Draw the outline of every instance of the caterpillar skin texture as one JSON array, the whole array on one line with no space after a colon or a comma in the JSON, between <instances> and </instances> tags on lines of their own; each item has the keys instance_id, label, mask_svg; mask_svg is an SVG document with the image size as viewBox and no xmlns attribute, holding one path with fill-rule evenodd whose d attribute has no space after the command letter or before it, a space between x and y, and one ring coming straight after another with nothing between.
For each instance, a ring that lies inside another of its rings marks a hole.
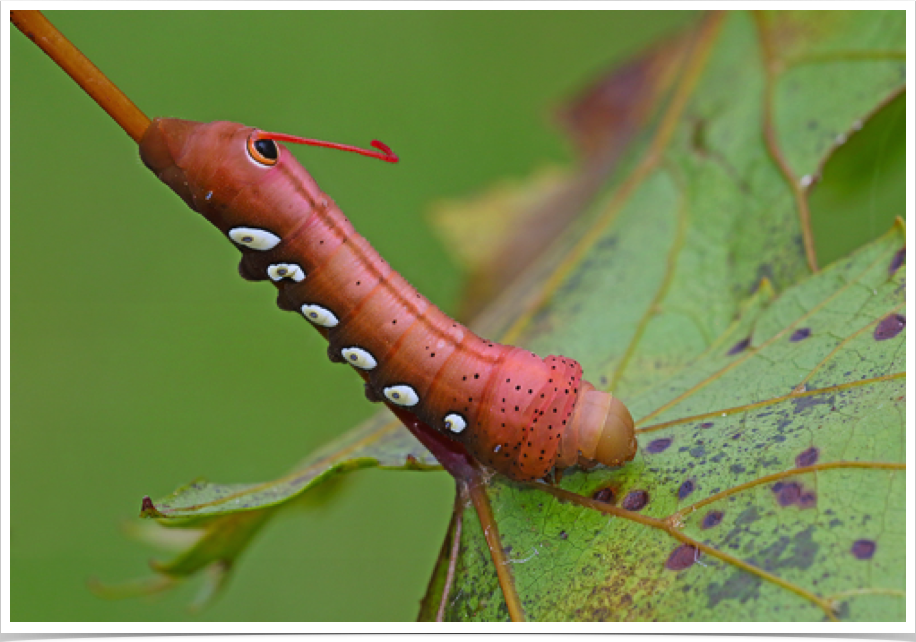
<instances>
[{"instance_id":1,"label":"caterpillar skin texture","mask_svg":"<svg viewBox=\"0 0 916 642\"><path fill-rule=\"evenodd\" d=\"M268 280L278 288L278 307L304 315L328 340L331 361L349 363L365 376L367 398L404 407L430 426L461 442L478 461L516 480L542 479L555 467L606 465L618 466L634 457L636 448L632 417L620 400L582 380L581 366L570 358L551 356L543 359L524 349L487 342L444 314L420 294L376 252L284 146L261 140L275 156L271 165L248 145L259 130L230 122L199 123L173 119L155 119L139 144L142 161L193 209L203 215L242 251L239 273L248 280Z\"/></svg>"}]
</instances>

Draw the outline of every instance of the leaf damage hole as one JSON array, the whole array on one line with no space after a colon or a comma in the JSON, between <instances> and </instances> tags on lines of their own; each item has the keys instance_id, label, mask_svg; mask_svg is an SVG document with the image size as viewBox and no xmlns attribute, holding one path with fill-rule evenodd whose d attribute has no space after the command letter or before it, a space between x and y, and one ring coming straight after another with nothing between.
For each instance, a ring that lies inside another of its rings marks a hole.
<instances>
[{"instance_id":1,"label":"leaf damage hole","mask_svg":"<svg viewBox=\"0 0 916 642\"><path fill-rule=\"evenodd\" d=\"M740 353L744 351L750 346L751 342L751 337L748 337L736 343L728 352L727 355L730 356Z\"/></svg>"},{"instance_id":2,"label":"leaf damage hole","mask_svg":"<svg viewBox=\"0 0 916 642\"><path fill-rule=\"evenodd\" d=\"M644 490L634 490L627 494L621 503L621 507L625 510L634 512L642 510L649 503L649 493Z\"/></svg>"},{"instance_id":3,"label":"leaf damage hole","mask_svg":"<svg viewBox=\"0 0 916 642\"><path fill-rule=\"evenodd\" d=\"M801 468L814 465L818 461L819 453L819 448L812 446L798 455L795 460L796 467Z\"/></svg>"},{"instance_id":4,"label":"leaf damage hole","mask_svg":"<svg viewBox=\"0 0 916 642\"><path fill-rule=\"evenodd\" d=\"M900 314L891 314L880 321L876 327L874 334L874 340L879 341L888 340L898 335L905 327L905 316Z\"/></svg>"},{"instance_id":5,"label":"leaf damage hole","mask_svg":"<svg viewBox=\"0 0 916 642\"><path fill-rule=\"evenodd\" d=\"M648 444L645 450L651 454L655 454L660 453L668 449L668 447L673 443L673 438L669 437L654 440Z\"/></svg>"},{"instance_id":6,"label":"leaf damage hole","mask_svg":"<svg viewBox=\"0 0 916 642\"><path fill-rule=\"evenodd\" d=\"M682 544L672 551L665 563L665 568L674 571L680 571L688 568L698 561L699 555L699 551L696 546L689 544Z\"/></svg>"},{"instance_id":7,"label":"leaf damage hole","mask_svg":"<svg viewBox=\"0 0 916 642\"><path fill-rule=\"evenodd\" d=\"M811 334L811 329L806 327L797 329L790 337L790 342L799 342L804 340L808 338Z\"/></svg>"},{"instance_id":8,"label":"leaf damage hole","mask_svg":"<svg viewBox=\"0 0 916 642\"><path fill-rule=\"evenodd\" d=\"M872 558L876 550L876 541L865 539L860 539L853 543L851 550L851 552L858 560L868 560Z\"/></svg>"},{"instance_id":9,"label":"leaf damage hole","mask_svg":"<svg viewBox=\"0 0 916 642\"><path fill-rule=\"evenodd\" d=\"M721 523L724 517L724 513L722 511L714 510L705 515L702 521L701 528L706 529L713 528Z\"/></svg>"}]
</instances>

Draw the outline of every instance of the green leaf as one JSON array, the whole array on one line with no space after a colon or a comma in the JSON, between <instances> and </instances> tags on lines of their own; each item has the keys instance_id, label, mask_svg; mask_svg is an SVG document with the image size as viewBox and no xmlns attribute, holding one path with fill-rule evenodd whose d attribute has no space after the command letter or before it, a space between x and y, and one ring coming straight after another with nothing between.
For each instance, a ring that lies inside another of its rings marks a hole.
<instances>
[{"instance_id":1,"label":"green leaf","mask_svg":"<svg viewBox=\"0 0 916 642\"><path fill-rule=\"evenodd\" d=\"M641 417L640 452L632 463L618 470L577 471L565 477L558 489L494 478L487 488L526 617L535 620L821 620L833 617L861 620L904 620L905 548L905 333L898 318L904 306L903 271L887 272L905 237L898 227L847 259L787 290L770 306L750 310L734 327L738 330L749 315L751 344L737 352L726 345L698 357L682 371L633 400L634 416ZM501 600L491 600L495 579L475 568L487 555L487 546L469 513L452 593L464 596L447 609L449 618L491 620L507 617Z\"/></svg>"},{"instance_id":2,"label":"green leaf","mask_svg":"<svg viewBox=\"0 0 916 642\"><path fill-rule=\"evenodd\" d=\"M305 459L285 475L275 480L256 484L216 484L201 480L195 481L156 501L144 498L140 516L158 520L154 530L134 531L135 536L166 548L178 548L179 554L168 562L151 561L151 567L160 575L149 579L116 584L92 583L93 591L104 597L119 598L151 593L171 588L178 581L206 570L203 588L193 607L199 609L207 605L218 593L239 556L245 551L258 531L282 510L297 506L312 507L326 498L322 497L344 473L371 467L395 470L437 471L442 469L431 454L424 448L389 414L380 414ZM188 539L169 535L170 529L187 529L191 535Z\"/></svg>"},{"instance_id":3,"label":"green leaf","mask_svg":"<svg viewBox=\"0 0 916 642\"><path fill-rule=\"evenodd\" d=\"M368 467L410 470L441 470L438 462L388 413L380 414L309 456L283 477L268 482L253 484L216 484L203 481L194 482L177 490L170 495L144 506L143 516L166 519L211 517L274 507L289 501L306 491L340 474Z\"/></svg>"},{"instance_id":4,"label":"green leaf","mask_svg":"<svg viewBox=\"0 0 916 642\"><path fill-rule=\"evenodd\" d=\"M499 584L477 515L465 509L460 553L449 561L456 581L443 593L448 620L502 620L510 613L499 593L511 593L531 620L904 620L904 521L905 335L902 225L818 274L810 275L805 247L807 199L819 186L810 180L845 141L868 128L868 119L902 90L902 15L873 13L828 17L794 13L771 15L736 14L708 21L685 57L680 83L645 147L636 151L627 173L613 177L581 227L559 241L553 253L485 319L491 329L538 352L568 354L582 361L587 377L623 398L639 422L640 455L623 469L568 473L558 487L518 484L496 476L486 486L503 549L513 580ZM799 84L799 67L812 68Z\"/></svg>"}]
</instances>

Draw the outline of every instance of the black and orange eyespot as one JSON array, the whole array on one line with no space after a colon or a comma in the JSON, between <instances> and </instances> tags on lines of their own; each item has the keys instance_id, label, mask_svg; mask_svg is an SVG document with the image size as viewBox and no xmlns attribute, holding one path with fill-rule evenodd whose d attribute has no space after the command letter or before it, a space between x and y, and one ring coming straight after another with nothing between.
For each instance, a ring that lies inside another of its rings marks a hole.
<instances>
[{"instance_id":1,"label":"black and orange eyespot","mask_svg":"<svg viewBox=\"0 0 916 642\"><path fill-rule=\"evenodd\" d=\"M247 149L250 157L256 162L261 165L268 166L272 166L277 163L279 156L279 151L274 141L269 139L257 138L257 131L248 138Z\"/></svg>"}]
</instances>

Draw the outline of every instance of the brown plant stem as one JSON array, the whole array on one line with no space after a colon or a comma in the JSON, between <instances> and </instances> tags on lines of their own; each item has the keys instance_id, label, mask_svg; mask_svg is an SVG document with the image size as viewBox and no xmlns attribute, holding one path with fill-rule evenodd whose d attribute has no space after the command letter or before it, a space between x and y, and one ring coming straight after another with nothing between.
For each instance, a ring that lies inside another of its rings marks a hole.
<instances>
[{"instance_id":1,"label":"brown plant stem","mask_svg":"<svg viewBox=\"0 0 916 642\"><path fill-rule=\"evenodd\" d=\"M54 27L40 11L28 10L12 10L10 17L11 21L19 30L39 47L118 123L135 142L139 142L150 123L150 119L78 49Z\"/></svg>"},{"instance_id":2,"label":"brown plant stem","mask_svg":"<svg viewBox=\"0 0 916 642\"><path fill-rule=\"evenodd\" d=\"M525 621L525 614L512 576L486 490L487 485L485 475L479 464L469 455L461 445L429 427L412 413L386 402L386 405L404 425L436 458L446 471L454 477L459 487L459 498L463 495L468 497L479 518L510 618L514 622ZM456 511L460 510L460 506L456 503Z\"/></svg>"}]
</instances>

